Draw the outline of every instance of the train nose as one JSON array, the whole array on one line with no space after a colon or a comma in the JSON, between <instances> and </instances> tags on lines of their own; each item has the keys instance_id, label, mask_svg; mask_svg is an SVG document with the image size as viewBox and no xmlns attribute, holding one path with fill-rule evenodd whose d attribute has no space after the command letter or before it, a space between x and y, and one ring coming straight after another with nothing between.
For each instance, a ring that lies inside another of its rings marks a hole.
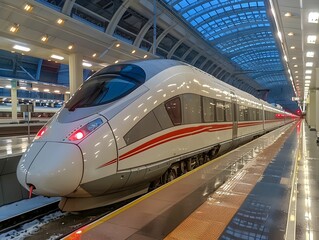
<instances>
[{"instance_id":1,"label":"train nose","mask_svg":"<svg viewBox=\"0 0 319 240\"><path fill-rule=\"evenodd\" d=\"M20 183L28 190L30 185L34 185L34 193L36 194L48 196L64 196L69 194L76 190L81 181L83 173L83 159L81 151L77 145L67 143L49 142L34 142L20 160L17 171L17 176Z\"/></svg>"}]
</instances>

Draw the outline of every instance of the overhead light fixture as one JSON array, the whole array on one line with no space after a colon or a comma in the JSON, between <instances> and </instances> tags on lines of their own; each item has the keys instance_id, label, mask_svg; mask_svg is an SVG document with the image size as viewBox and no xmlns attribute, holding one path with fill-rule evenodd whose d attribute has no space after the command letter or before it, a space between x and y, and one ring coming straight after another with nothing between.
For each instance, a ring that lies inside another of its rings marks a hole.
<instances>
[{"instance_id":1,"label":"overhead light fixture","mask_svg":"<svg viewBox=\"0 0 319 240\"><path fill-rule=\"evenodd\" d=\"M26 90L26 87L22 86L18 88L21 88L19 89Z\"/></svg>"},{"instance_id":2,"label":"overhead light fixture","mask_svg":"<svg viewBox=\"0 0 319 240\"><path fill-rule=\"evenodd\" d=\"M59 60L63 60L64 58L64 57L57 55L53 54L52 56L51 54L51 58Z\"/></svg>"},{"instance_id":3,"label":"overhead light fixture","mask_svg":"<svg viewBox=\"0 0 319 240\"><path fill-rule=\"evenodd\" d=\"M11 85L6 85L5 88L11 88Z\"/></svg>"},{"instance_id":4,"label":"overhead light fixture","mask_svg":"<svg viewBox=\"0 0 319 240\"><path fill-rule=\"evenodd\" d=\"M58 90L54 90L54 93L60 93L60 91Z\"/></svg>"},{"instance_id":5,"label":"overhead light fixture","mask_svg":"<svg viewBox=\"0 0 319 240\"><path fill-rule=\"evenodd\" d=\"M96 57L97 54L95 52L92 56L92 57Z\"/></svg>"},{"instance_id":6,"label":"overhead light fixture","mask_svg":"<svg viewBox=\"0 0 319 240\"><path fill-rule=\"evenodd\" d=\"M293 32L289 32L288 35L289 36L293 36L295 34Z\"/></svg>"},{"instance_id":7,"label":"overhead light fixture","mask_svg":"<svg viewBox=\"0 0 319 240\"><path fill-rule=\"evenodd\" d=\"M137 51L135 50L133 50L132 53L133 54Z\"/></svg>"},{"instance_id":8,"label":"overhead light fixture","mask_svg":"<svg viewBox=\"0 0 319 240\"><path fill-rule=\"evenodd\" d=\"M305 80L305 83L310 83L312 81L310 80Z\"/></svg>"},{"instance_id":9,"label":"overhead light fixture","mask_svg":"<svg viewBox=\"0 0 319 240\"><path fill-rule=\"evenodd\" d=\"M116 45L117 48L121 46L120 45L119 43L117 44Z\"/></svg>"},{"instance_id":10,"label":"overhead light fixture","mask_svg":"<svg viewBox=\"0 0 319 240\"><path fill-rule=\"evenodd\" d=\"M82 66L88 67L92 67L92 64L88 62L84 62L83 61Z\"/></svg>"},{"instance_id":11,"label":"overhead light fixture","mask_svg":"<svg viewBox=\"0 0 319 240\"><path fill-rule=\"evenodd\" d=\"M116 60L115 63L118 63L119 61L120 60Z\"/></svg>"},{"instance_id":12,"label":"overhead light fixture","mask_svg":"<svg viewBox=\"0 0 319 240\"><path fill-rule=\"evenodd\" d=\"M295 46L291 46L290 49L295 49Z\"/></svg>"},{"instance_id":13,"label":"overhead light fixture","mask_svg":"<svg viewBox=\"0 0 319 240\"><path fill-rule=\"evenodd\" d=\"M306 57L308 57L313 58L314 56L314 52L313 51L309 51L306 53Z\"/></svg>"},{"instance_id":14,"label":"overhead light fixture","mask_svg":"<svg viewBox=\"0 0 319 240\"><path fill-rule=\"evenodd\" d=\"M70 94L70 92L68 91L66 91L65 94Z\"/></svg>"},{"instance_id":15,"label":"overhead light fixture","mask_svg":"<svg viewBox=\"0 0 319 240\"><path fill-rule=\"evenodd\" d=\"M24 9L25 11L30 12L32 11L33 7L33 6L29 4L25 4Z\"/></svg>"},{"instance_id":16,"label":"overhead light fixture","mask_svg":"<svg viewBox=\"0 0 319 240\"><path fill-rule=\"evenodd\" d=\"M19 24L14 23L10 28L9 31L13 33L16 33L19 29Z\"/></svg>"},{"instance_id":17,"label":"overhead light fixture","mask_svg":"<svg viewBox=\"0 0 319 240\"><path fill-rule=\"evenodd\" d=\"M49 37L47 36L49 35L43 35L41 38L42 43L43 42L47 42Z\"/></svg>"},{"instance_id":18,"label":"overhead light fixture","mask_svg":"<svg viewBox=\"0 0 319 240\"><path fill-rule=\"evenodd\" d=\"M44 92L50 92L50 90L48 89L43 89Z\"/></svg>"},{"instance_id":19,"label":"overhead light fixture","mask_svg":"<svg viewBox=\"0 0 319 240\"><path fill-rule=\"evenodd\" d=\"M143 59L144 57L144 59L148 57L148 55L144 55Z\"/></svg>"},{"instance_id":20,"label":"overhead light fixture","mask_svg":"<svg viewBox=\"0 0 319 240\"><path fill-rule=\"evenodd\" d=\"M313 67L313 62L306 62L306 67Z\"/></svg>"},{"instance_id":21,"label":"overhead light fixture","mask_svg":"<svg viewBox=\"0 0 319 240\"><path fill-rule=\"evenodd\" d=\"M312 70L307 70L306 69L305 74L312 74Z\"/></svg>"},{"instance_id":22,"label":"overhead light fixture","mask_svg":"<svg viewBox=\"0 0 319 240\"><path fill-rule=\"evenodd\" d=\"M297 78L299 78L299 76L294 77ZM298 80L297 79L297 81L298 81Z\"/></svg>"},{"instance_id":23,"label":"overhead light fixture","mask_svg":"<svg viewBox=\"0 0 319 240\"><path fill-rule=\"evenodd\" d=\"M72 50L74 46L73 44L70 44L68 47L69 50Z\"/></svg>"},{"instance_id":24,"label":"overhead light fixture","mask_svg":"<svg viewBox=\"0 0 319 240\"><path fill-rule=\"evenodd\" d=\"M283 15L286 17L291 17L292 15L292 13L288 12L287 12Z\"/></svg>"},{"instance_id":25,"label":"overhead light fixture","mask_svg":"<svg viewBox=\"0 0 319 240\"><path fill-rule=\"evenodd\" d=\"M308 22L311 23L318 23L319 16L319 12L310 12L308 16Z\"/></svg>"},{"instance_id":26,"label":"overhead light fixture","mask_svg":"<svg viewBox=\"0 0 319 240\"><path fill-rule=\"evenodd\" d=\"M33 88L31 89L35 91L36 91L40 90L39 89L35 87Z\"/></svg>"},{"instance_id":27,"label":"overhead light fixture","mask_svg":"<svg viewBox=\"0 0 319 240\"><path fill-rule=\"evenodd\" d=\"M307 83L306 82L305 87L309 87L310 85L311 84Z\"/></svg>"},{"instance_id":28,"label":"overhead light fixture","mask_svg":"<svg viewBox=\"0 0 319 240\"><path fill-rule=\"evenodd\" d=\"M298 66L299 65L295 64L294 67L297 68Z\"/></svg>"},{"instance_id":29,"label":"overhead light fixture","mask_svg":"<svg viewBox=\"0 0 319 240\"><path fill-rule=\"evenodd\" d=\"M58 18L56 22L58 23L56 24L62 25L64 22L64 20L60 18Z\"/></svg>"},{"instance_id":30,"label":"overhead light fixture","mask_svg":"<svg viewBox=\"0 0 319 240\"><path fill-rule=\"evenodd\" d=\"M298 59L296 57L292 57L293 61L294 60Z\"/></svg>"},{"instance_id":31,"label":"overhead light fixture","mask_svg":"<svg viewBox=\"0 0 319 240\"><path fill-rule=\"evenodd\" d=\"M17 50L28 52L31 50L29 47L27 47L19 45L14 45L13 48Z\"/></svg>"},{"instance_id":32,"label":"overhead light fixture","mask_svg":"<svg viewBox=\"0 0 319 240\"><path fill-rule=\"evenodd\" d=\"M311 76L307 75L306 77L305 75L305 79L311 79Z\"/></svg>"},{"instance_id":33,"label":"overhead light fixture","mask_svg":"<svg viewBox=\"0 0 319 240\"><path fill-rule=\"evenodd\" d=\"M298 73L298 71L295 71L295 73Z\"/></svg>"},{"instance_id":34,"label":"overhead light fixture","mask_svg":"<svg viewBox=\"0 0 319 240\"><path fill-rule=\"evenodd\" d=\"M315 35L308 35L307 38L307 43L311 44L315 44L316 42L317 36Z\"/></svg>"}]
</instances>

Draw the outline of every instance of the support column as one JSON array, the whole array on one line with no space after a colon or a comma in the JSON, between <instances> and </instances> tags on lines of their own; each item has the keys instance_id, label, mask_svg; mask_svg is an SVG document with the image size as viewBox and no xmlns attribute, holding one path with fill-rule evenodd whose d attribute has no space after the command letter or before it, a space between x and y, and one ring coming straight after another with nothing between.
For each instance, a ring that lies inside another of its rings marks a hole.
<instances>
[{"instance_id":1,"label":"support column","mask_svg":"<svg viewBox=\"0 0 319 240\"><path fill-rule=\"evenodd\" d=\"M319 68L316 68L315 85L316 86L315 90L316 96L314 104L315 110L315 119L317 135L317 143L319 143Z\"/></svg>"},{"instance_id":2,"label":"support column","mask_svg":"<svg viewBox=\"0 0 319 240\"><path fill-rule=\"evenodd\" d=\"M83 71L82 62L83 58L81 54L76 53L74 54L69 55L69 77L70 91L70 95L74 94L74 93L79 87L82 84L83 80Z\"/></svg>"},{"instance_id":3,"label":"support column","mask_svg":"<svg viewBox=\"0 0 319 240\"><path fill-rule=\"evenodd\" d=\"M14 80L12 80L11 85L11 96L12 112L12 121L13 121L17 122L18 118L17 120L17 106L18 102L17 95L17 82Z\"/></svg>"}]
</instances>

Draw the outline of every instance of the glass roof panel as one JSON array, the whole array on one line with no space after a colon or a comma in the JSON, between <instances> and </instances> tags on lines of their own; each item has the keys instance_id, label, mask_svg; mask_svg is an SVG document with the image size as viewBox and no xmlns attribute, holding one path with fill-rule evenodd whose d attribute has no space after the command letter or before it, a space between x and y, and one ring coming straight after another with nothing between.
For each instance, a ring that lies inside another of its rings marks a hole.
<instances>
[{"instance_id":1,"label":"glass roof panel","mask_svg":"<svg viewBox=\"0 0 319 240\"><path fill-rule=\"evenodd\" d=\"M220 52L245 74L252 78L262 86L266 88L269 87L277 87L279 84L284 85L288 84L287 93L292 94L292 87L288 78L284 67L282 53L277 44L268 14L269 9L267 0L169 0L164 0L176 13L189 23L191 27L196 29L200 36L204 39L214 48ZM285 96L287 99L292 97ZM277 74L273 75L274 71Z\"/></svg>"}]
</instances>

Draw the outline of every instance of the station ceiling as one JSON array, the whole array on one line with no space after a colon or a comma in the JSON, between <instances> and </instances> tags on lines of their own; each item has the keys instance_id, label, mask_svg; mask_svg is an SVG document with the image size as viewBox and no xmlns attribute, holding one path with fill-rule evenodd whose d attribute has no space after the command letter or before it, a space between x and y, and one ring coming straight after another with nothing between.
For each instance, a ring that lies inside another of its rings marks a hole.
<instances>
[{"instance_id":1,"label":"station ceiling","mask_svg":"<svg viewBox=\"0 0 319 240\"><path fill-rule=\"evenodd\" d=\"M319 12L318 0L255 0L214 0L210 1L180 0L157 0L156 17L156 38L154 51L153 33L154 9L152 0L96 0L92 1L78 0L41 0L33 1L15 0L0 0L0 48L9 51L30 56L63 64L68 64L69 54L80 54L83 58L84 67L95 71L109 64L126 60L149 58L168 58L180 60L193 65L242 90L273 103L281 105L287 110L296 111L298 103L291 101L291 97L300 97L300 105L306 98L310 88L314 88L315 76L315 69L318 65L318 39L308 43L309 36L318 36L319 29L318 16L312 14ZM13 49L14 44L30 48L29 52ZM52 55L58 55L64 59L52 59ZM18 27L16 32L10 31L14 26ZM310 15L313 16L313 22L309 22ZM28 4L32 10L25 10ZM63 24L58 24L58 19L62 20ZM42 37L47 37L47 41L42 41Z\"/></svg>"}]
</instances>

